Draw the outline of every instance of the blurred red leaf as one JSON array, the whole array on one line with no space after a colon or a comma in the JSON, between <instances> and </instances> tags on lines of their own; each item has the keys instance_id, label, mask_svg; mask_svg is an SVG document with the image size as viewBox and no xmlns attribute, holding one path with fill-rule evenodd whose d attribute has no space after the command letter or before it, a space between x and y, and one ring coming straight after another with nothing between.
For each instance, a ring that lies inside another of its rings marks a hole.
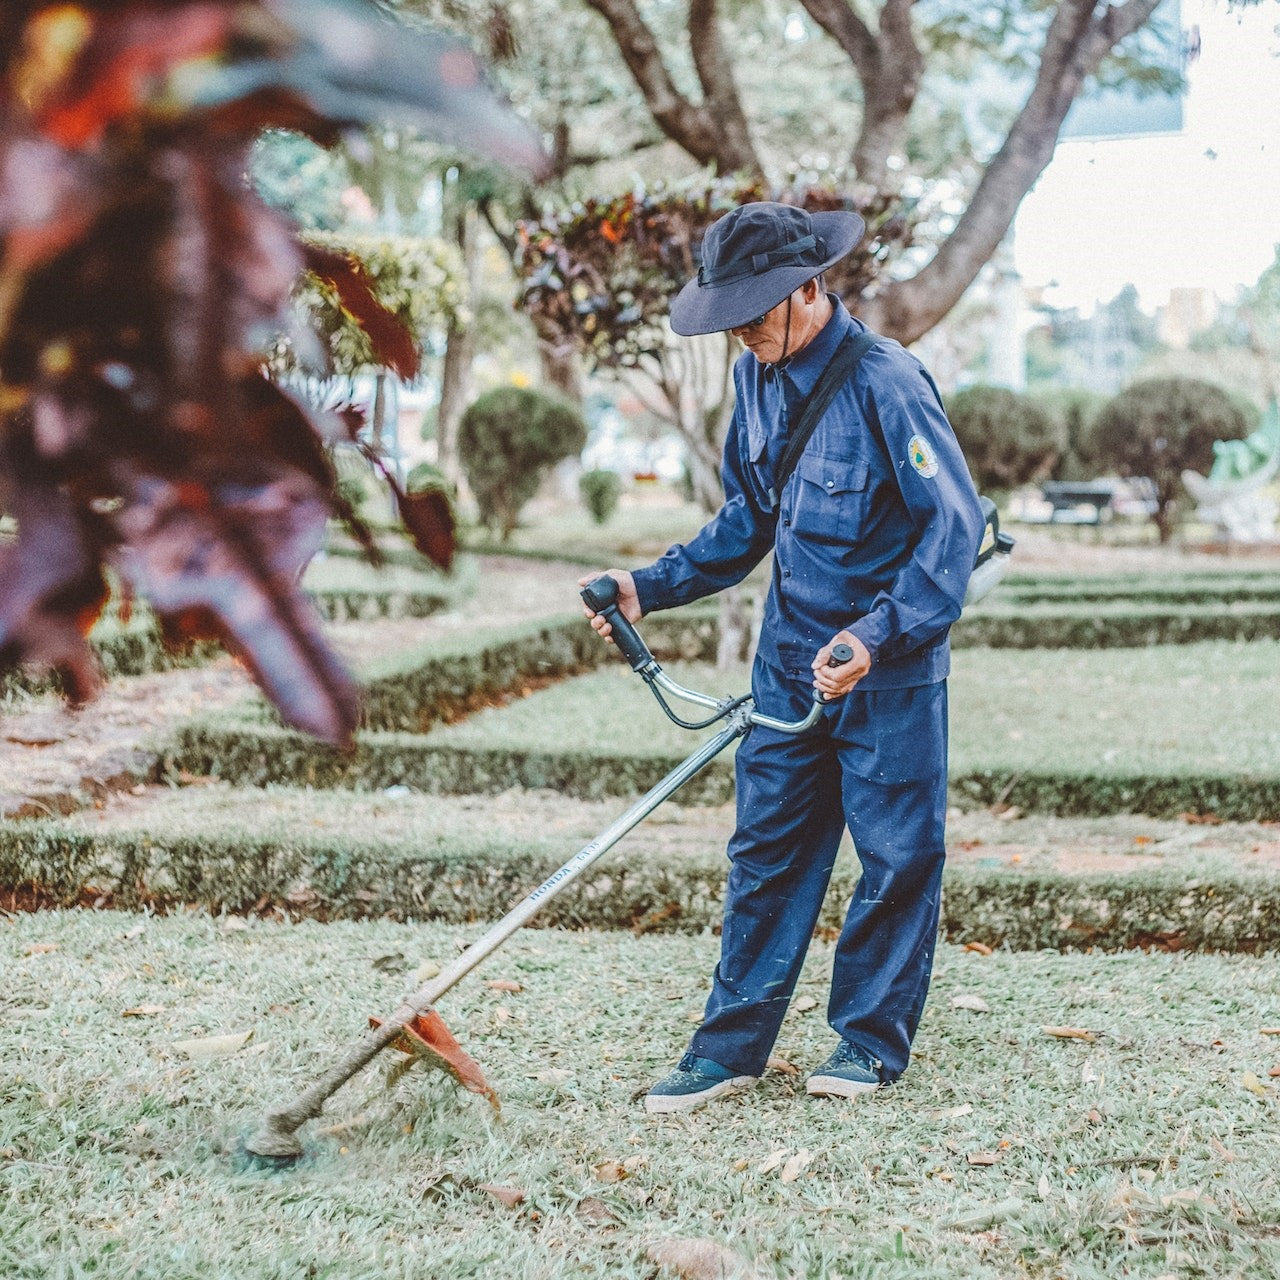
<instances>
[{"instance_id":1,"label":"blurred red leaf","mask_svg":"<svg viewBox=\"0 0 1280 1280\"><path fill-rule=\"evenodd\" d=\"M405 379L413 379L418 372L419 354L412 335L399 318L379 301L363 265L354 255L337 253L311 243L304 243L303 252L307 268L334 288L344 309L354 318L367 335L374 352L384 364Z\"/></svg>"},{"instance_id":2,"label":"blurred red leaf","mask_svg":"<svg viewBox=\"0 0 1280 1280\"><path fill-rule=\"evenodd\" d=\"M396 498L401 520L410 534L416 549L445 571L451 568L455 552L455 522L451 506L446 495L438 490L413 493L397 492Z\"/></svg>"}]
</instances>

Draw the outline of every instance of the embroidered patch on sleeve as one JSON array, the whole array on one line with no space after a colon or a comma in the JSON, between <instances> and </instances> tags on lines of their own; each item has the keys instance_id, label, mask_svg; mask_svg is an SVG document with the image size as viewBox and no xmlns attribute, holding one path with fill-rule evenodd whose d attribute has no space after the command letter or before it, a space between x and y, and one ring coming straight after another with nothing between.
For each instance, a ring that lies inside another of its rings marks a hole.
<instances>
[{"instance_id":1,"label":"embroidered patch on sleeve","mask_svg":"<svg viewBox=\"0 0 1280 1280\"><path fill-rule=\"evenodd\" d=\"M908 442L908 454L912 466L920 475L926 478L932 478L938 473L939 465L937 457L932 447L920 434L914 434Z\"/></svg>"}]
</instances>

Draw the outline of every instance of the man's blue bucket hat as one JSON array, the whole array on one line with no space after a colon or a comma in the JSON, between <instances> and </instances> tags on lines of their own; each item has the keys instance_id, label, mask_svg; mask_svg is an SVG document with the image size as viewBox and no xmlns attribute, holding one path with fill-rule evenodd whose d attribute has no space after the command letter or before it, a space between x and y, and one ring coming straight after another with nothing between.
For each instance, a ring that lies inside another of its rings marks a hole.
<instances>
[{"instance_id":1,"label":"man's blue bucket hat","mask_svg":"<svg viewBox=\"0 0 1280 1280\"><path fill-rule=\"evenodd\" d=\"M669 321L676 335L687 336L725 331L751 322L785 300L792 292L848 254L862 238L866 226L858 214L848 211L822 211L811 213L798 207L772 202L754 202L737 207L709 226L703 238L699 274L687 283L671 304Z\"/></svg>"}]
</instances>

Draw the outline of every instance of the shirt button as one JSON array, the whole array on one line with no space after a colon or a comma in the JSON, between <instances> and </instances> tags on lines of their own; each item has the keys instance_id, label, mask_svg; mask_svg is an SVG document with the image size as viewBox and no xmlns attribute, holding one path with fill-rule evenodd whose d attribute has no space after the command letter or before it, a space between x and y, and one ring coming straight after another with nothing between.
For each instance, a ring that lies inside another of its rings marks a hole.
<instances>
[{"instance_id":1,"label":"shirt button","mask_svg":"<svg viewBox=\"0 0 1280 1280\"><path fill-rule=\"evenodd\" d=\"M826 482L826 487L829 489L833 488L835 482L829 478Z\"/></svg>"},{"instance_id":2,"label":"shirt button","mask_svg":"<svg viewBox=\"0 0 1280 1280\"><path fill-rule=\"evenodd\" d=\"M788 528L791 527L791 521L789 518L783 520L784 527Z\"/></svg>"},{"instance_id":3,"label":"shirt button","mask_svg":"<svg viewBox=\"0 0 1280 1280\"><path fill-rule=\"evenodd\" d=\"M787 569L783 573L783 577L789 578L791 575L792 577L791 570Z\"/></svg>"}]
</instances>

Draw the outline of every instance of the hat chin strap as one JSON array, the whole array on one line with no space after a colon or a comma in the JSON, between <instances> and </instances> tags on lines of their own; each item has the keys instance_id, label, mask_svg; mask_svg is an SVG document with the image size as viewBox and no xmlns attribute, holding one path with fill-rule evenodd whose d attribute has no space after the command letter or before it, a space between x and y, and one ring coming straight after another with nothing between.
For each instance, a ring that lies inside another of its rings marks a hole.
<instances>
[{"instance_id":1,"label":"hat chin strap","mask_svg":"<svg viewBox=\"0 0 1280 1280\"><path fill-rule=\"evenodd\" d=\"M778 359L767 366L767 371L776 372L788 356L790 324L792 312L792 296L790 293L787 298L787 306L783 347L782 351Z\"/></svg>"}]
</instances>

